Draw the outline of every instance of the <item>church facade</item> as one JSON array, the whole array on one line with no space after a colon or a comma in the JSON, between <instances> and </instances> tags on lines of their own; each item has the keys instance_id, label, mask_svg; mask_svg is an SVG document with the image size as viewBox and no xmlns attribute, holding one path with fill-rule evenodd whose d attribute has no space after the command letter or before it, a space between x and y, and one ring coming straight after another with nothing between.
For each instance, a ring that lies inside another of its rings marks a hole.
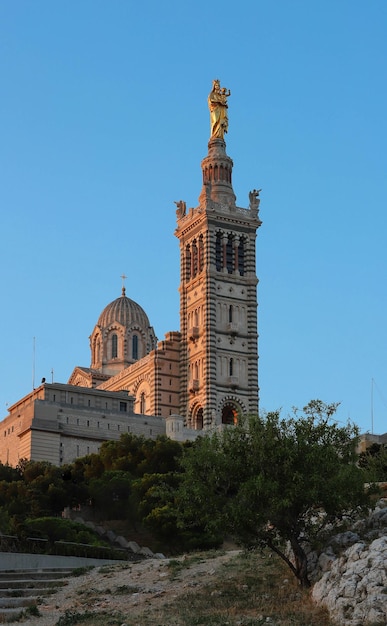
<instances>
[{"instance_id":1,"label":"church facade","mask_svg":"<svg viewBox=\"0 0 387 626\"><path fill-rule=\"evenodd\" d=\"M137 432L151 437L164 432L176 439L189 439L199 432L218 428L235 422L240 414L258 413L258 364L256 234L261 222L259 218L259 190L250 191L248 208L237 206L232 184L233 161L227 154L224 136L228 129L227 102L230 92L220 86L219 81L213 81L213 87L208 99L211 127L207 156L201 161L202 183L197 207L188 208L183 200L175 202L177 224L175 232L180 248L180 330L166 333L164 340L158 342L147 315L140 305L128 298L123 286L121 296L106 306L99 317L90 337L91 367L75 367L67 384L54 392L51 385L43 384L40 398L35 397L37 389L23 400L25 406L38 403L38 414L48 401L56 407L50 414L51 428L57 423L58 431L67 432L66 451L60 454L60 437L53 447L59 447L59 452L53 454L54 463L59 464L96 450L101 441L119 436L119 432ZM17 452L10 453L10 445L2 446L0 434L0 461L13 463L18 458L48 458L48 444L34 454L27 443ZM4 423L8 439L21 419L20 403L15 403ZM105 430L102 436L100 410L106 402L116 414L114 427ZM73 397L70 414L66 404L68 422L61 422L60 407L68 397ZM25 423L32 431L40 419L30 407L30 416ZM90 425L82 431L81 444L76 442L76 429L85 419ZM126 403L127 411L119 411L120 403ZM92 421L94 435L88 439ZM157 420L149 429L149 420ZM45 428L41 422L39 433Z\"/></svg>"}]
</instances>

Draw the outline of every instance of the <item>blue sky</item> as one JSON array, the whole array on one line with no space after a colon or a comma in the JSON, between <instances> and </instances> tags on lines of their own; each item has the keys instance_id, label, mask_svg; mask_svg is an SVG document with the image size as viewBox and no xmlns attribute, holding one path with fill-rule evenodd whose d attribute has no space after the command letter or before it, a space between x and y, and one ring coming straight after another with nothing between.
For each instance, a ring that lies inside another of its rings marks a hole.
<instances>
[{"instance_id":1,"label":"blue sky","mask_svg":"<svg viewBox=\"0 0 387 626\"><path fill-rule=\"evenodd\" d=\"M201 187L201 159L206 156L209 133L207 98L214 77L230 90L227 151L234 161L233 184L239 206L247 206L249 190L261 187L261 225L257 242L257 271L259 278L259 334L261 409L288 411L314 398L341 403L337 418L356 422L363 431L387 432L387 201L387 81L387 0L244 0L214 4L205 2L106 0L29 1L0 0L0 264L1 290L0 417L6 417L6 407L28 393L44 377L65 383L75 365L90 366L89 336L104 306L120 295L122 272L128 276L126 294L144 307L158 336L179 328L179 249L175 235L175 199L196 207ZM371 417L371 386L373 390L373 421Z\"/></svg>"}]
</instances>

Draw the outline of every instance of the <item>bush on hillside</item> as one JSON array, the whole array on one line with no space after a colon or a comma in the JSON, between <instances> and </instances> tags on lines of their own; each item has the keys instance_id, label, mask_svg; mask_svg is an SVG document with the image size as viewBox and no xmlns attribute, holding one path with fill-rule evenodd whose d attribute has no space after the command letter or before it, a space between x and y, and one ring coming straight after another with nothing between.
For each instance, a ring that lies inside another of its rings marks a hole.
<instances>
[{"instance_id":1,"label":"bush on hillside","mask_svg":"<svg viewBox=\"0 0 387 626\"><path fill-rule=\"evenodd\" d=\"M30 537L42 539L46 539L51 543L58 541L63 541L77 543L88 544L97 546L108 545L102 541L98 535L86 527L82 524L65 519L52 517L41 517L43 518L29 519L25 520L23 527L23 532L24 538Z\"/></svg>"}]
</instances>

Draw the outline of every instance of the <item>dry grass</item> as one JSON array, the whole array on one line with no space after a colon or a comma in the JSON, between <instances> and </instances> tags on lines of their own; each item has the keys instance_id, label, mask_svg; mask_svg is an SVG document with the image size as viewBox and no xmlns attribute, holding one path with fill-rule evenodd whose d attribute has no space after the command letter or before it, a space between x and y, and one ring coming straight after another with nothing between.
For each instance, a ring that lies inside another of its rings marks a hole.
<instances>
[{"instance_id":1,"label":"dry grass","mask_svg":"<svg viewBox=\"0 0 387 626\"><path fill-rule=\"evenodd\" d=\"M317 608L311 600L309 591L300 589L295 579L285 565L275 555L255 553L239 554L206 577L202 576L197 564L206 563L207 573L211 562L206 554L188 556L185 560L170 560L168 567L168 577L177 584L183 575L187 581L187 568L192 568L192 575L184 585L184 591L172 600L167 596L164 602L153 605L151 601L143 607L141 614L132 615L129 609L127 614L121 611L95 613L86 610L79 612L68 612L58 620L57 626L160 626L260 626L264 624L271 626L331 626L332 624L325 610ZM128 599L134 589L121 589L120 594L128 592Z\"/></svg>"}]
</instances>

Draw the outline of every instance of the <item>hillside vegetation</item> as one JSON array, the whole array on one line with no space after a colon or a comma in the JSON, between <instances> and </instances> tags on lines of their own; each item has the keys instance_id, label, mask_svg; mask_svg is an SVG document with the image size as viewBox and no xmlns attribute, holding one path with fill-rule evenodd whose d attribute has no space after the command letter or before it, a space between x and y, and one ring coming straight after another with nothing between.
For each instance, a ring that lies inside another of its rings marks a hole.
<instances>
[{"instance_id":1,"label":"hillside vegetation","mask_svg":"<svg viewBox=\"0 0 387 626\"><path fill-rule=\"evenodd\" d=\"M241 419L236 426L199 438L193 443L183 445L163 437L153 440L125 433L118 442L104 442L98 454L92 454L63 467L54 467L48 463L23 461L15 468L0 465L0 531L24 539L32 535L52 542L60 537L72 542L95 543L84 529L66 529L60 518L64 509L87 506L96 521L107 524L111 520L124 521L134 536L144 532L150 537L152 549L171 556L187 551L220 547L227 535L246 548L267 548L281 557L302 586L309 586L304 543L315 541L319 532L351 511L368 505L370 494L364 491L364 482L384 478L386 451L381 448L359 458L356 453L357 429L352 425L340 426L334 419L336 404L327 405L317 399L284 420L278 412ZM291 546L291 556L284 548Z\"/></svg>"}]
</instances>

